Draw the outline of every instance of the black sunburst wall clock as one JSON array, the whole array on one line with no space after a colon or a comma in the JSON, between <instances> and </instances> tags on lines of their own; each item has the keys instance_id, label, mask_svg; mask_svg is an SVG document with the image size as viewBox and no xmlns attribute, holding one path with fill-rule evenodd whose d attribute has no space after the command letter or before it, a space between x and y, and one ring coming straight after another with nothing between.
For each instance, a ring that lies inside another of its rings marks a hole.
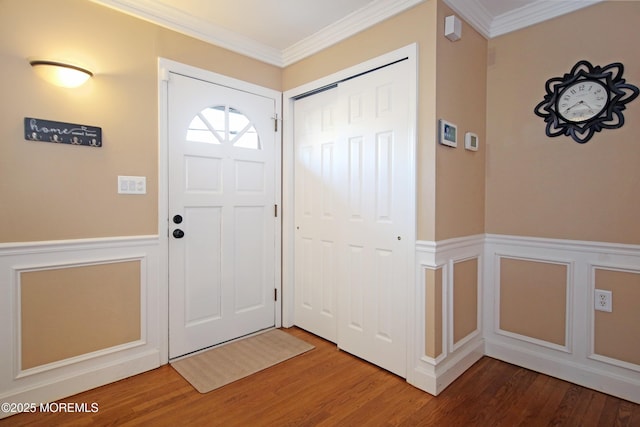
<instances>
[{"instance_id":1,"label":"black sunburst wall clock","mask_svg":"<svg viewBox=\"0 0 640 427\"><path fill-rule=\"evenodd\" d=\"M622 77L624 69L622 63L613 63L604 67L594 66L584 59L575 64L570 73L547 80L545 99L535 107L534 113L543 118L546 123L546 136L553 137L564 135L569 136L579 143L586 143L595 133L605 129L614 129L624 126L624 117L622 113L628 103L638 96L639 90L636 86L629 84Z\"/></svg>"}]
</instances>

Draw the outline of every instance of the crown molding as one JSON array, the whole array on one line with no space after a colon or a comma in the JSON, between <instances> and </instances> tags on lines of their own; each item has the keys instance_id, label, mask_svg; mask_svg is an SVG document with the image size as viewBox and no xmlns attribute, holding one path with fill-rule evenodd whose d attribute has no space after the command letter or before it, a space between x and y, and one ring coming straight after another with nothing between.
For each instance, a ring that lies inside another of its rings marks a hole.
<instances>
[{"instance_id":1,"label":"crown molding","mask_svg":"<svg viewBox=\"0 0 640 427\"><path fill-rule=\"evenodd\" d=\"M267 63L282 67L282 55L279 50L265 45L213 24L152 0L90 0L93 2L116 10L178 32Z\"/></svg>"},{"instance_id":2,"label":"crown molding","mask_svg":"<svg viewBox=\"0 0 640 427\"><path fill-rule=\"evenodd\" d=\"M90 0L93 2L181 33L270 64L282 67L289 65L336 43L401 12L426 0L377 0L282 51L260 43L180 11L176 9L151 0Z\"/></svg>"},{"instance_id":3,"label":"crown molding","mask_svg":"<svg viewBox=\"0 0 640 427\"><path fill-rule=\"evenodd\" d=\"M232 51L280 67L285 67L303 59L425 1L426 0L377 0L308 37L281 51L208 22L161 3L151 0L89 0L96 3ZM479 0L444 0L445 3L481 34L488 39L521 29L528 26L599 3L606 0L573 0L559 1L539 0L522 7L498 16L492 16Z\"/></svg>"},{"instance_id":4,"label":"crown molding","mask_svg":"<svg viewBox=\"0 0 640 427\"><path fill-rule=\"evenodd\" d=\"M361 9L326 27L314 34L283 50L282 55L284 66L287 66L341 41L360 32L425 1L426 0L377 0Z\"/></svg>"},{"instance_id":5,"label":"crown molding","mask_svg":"<svg viewBox=\"0 0 640 427\"><path fill-rule=\"evenodd\" d=\"M495 17L492 22L489 34L489 38L495 37L527 27L562 15L567 14L601 2L605 0L585 0L557 1L539 0L535 2L514 10Z\"/></svg>"},{"instance_id":6,"label":"crown molding","mask_svg":"<svg viewBox=\"0 0 640 427\"><path fill-rule=\"evenodd\" d=\"M489 39L515 31L598 3L606 0L569 0L561 1L539 0L500 15L492 16L479 0L443 0L448 5L483 36Z\"/></svg>"}]
</instances>

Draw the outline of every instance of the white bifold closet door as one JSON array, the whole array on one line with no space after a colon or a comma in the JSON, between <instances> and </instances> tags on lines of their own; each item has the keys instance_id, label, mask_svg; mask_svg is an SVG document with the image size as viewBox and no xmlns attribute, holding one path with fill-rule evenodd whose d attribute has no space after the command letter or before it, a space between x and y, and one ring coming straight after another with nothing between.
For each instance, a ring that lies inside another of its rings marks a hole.
<instances>
[{"instance_id":1,"label":"white bifold closet door","mask_svg":"<svg viewBox=\"0 0 640 427\"><path fill-rule=\"evenodd\" d=\"M336 87L297 100L294 104L295 154L295 324L337 344L340 348L406 378L406 328L408 264L407 256L413 236L409 236L411 215L409 209L415 194L409 194L410 164L413 158L408 140L410 131L408 84L408 61L402 61L339 83Z\"/></svg>"}]
</instances>

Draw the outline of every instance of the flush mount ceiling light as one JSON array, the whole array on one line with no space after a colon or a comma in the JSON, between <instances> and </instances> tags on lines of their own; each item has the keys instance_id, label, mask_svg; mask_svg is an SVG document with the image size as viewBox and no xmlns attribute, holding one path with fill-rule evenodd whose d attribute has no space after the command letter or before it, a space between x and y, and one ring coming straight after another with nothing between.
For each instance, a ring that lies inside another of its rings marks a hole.
<instances>
[{"instance_id":1,"label":"flush mount ceiling light","mask_svg":"<svg viewBox=\"0 0 640 427\"><path fill-rule=\"evenodd\" d=\"M93 76L93 72L75 65L67 64L59 62L46 60L34 60L29 62L38 75L47 81L55 85L63 87L72 88L80 86Z\"/></svg>"}]
</instances>

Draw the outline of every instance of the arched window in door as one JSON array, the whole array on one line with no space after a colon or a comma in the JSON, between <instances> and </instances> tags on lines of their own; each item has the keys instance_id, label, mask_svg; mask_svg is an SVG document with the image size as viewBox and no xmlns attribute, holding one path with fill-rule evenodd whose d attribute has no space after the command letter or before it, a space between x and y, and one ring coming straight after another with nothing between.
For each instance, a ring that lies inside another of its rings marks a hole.
<instances>
[{"instance_id":1,"label":"arched window in door","mask_svg":"<svg viewBox=\"0 0 640 427\"><path fill-rule=\"evenodd\" d=\"M240 111L230 106L218 105L212 107L208 107L199 112L192 120L188 128L186 137L187 141L215 144L229 144L235 147L258 150L262 149L259 137L255 127L249 118Z\"/></svg>"}]
</instances>

